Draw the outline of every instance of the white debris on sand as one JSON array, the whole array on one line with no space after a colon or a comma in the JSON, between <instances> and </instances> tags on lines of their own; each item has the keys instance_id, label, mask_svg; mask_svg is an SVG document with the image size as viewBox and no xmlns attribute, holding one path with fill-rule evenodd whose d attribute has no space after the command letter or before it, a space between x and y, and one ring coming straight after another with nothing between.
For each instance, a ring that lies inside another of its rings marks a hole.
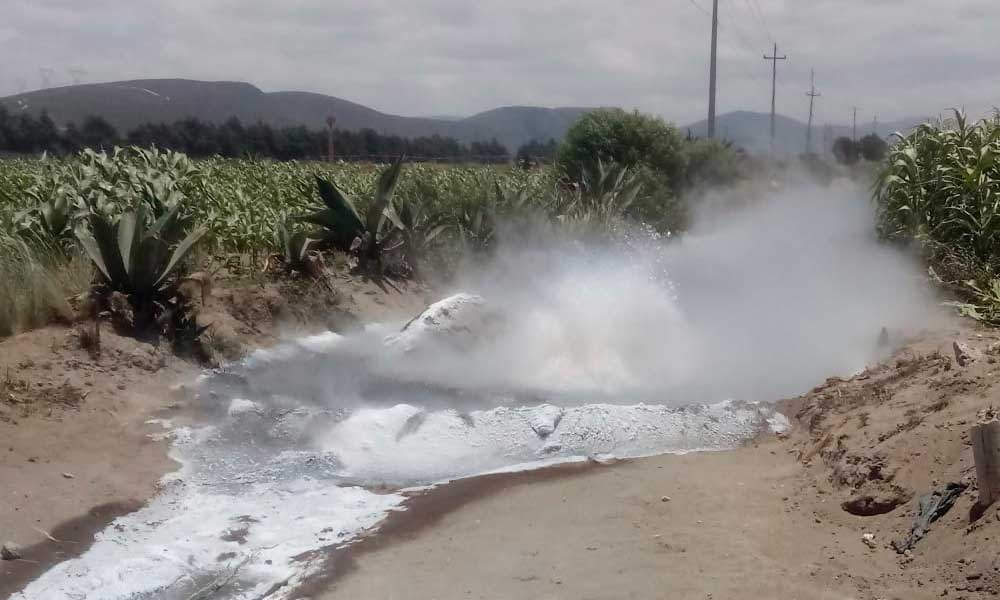
<instances>
[{"instance_id":1,"label":"white debris on sand","mask_svg":"<svg viewBox=\"0 0 1000 600\"><path fill-rule=\"evenodd\" d=\"M475 294L459 293L432 304L419 315L404 326L398 334L388 336L385 341L387 347L407 353L436 344L446 344L454 348L474 343L489 335L500 318L499 314L491 308L485 299Z\"/></svg>"},{"instance_id":2,"label":"white debris on sand","mask_svg":"<svg viewBox=\"0 0 1000 600\"><path fill-rule=\"evenodd\" d=\"M261 410L259 406L253 401L239 398L234 398L230 403L227 413L230 417L236 417L250 413L259 413Z\"/></svg>"},{"instance_id":3,"label":"white debris on sand","mask_svg":"<svg viewBox=\"0 0 1000 600\"><path fill-rule=\"evenodd\" d=\"M187 597L216 579L232 576L225 597L240 600L287 597L302 580L321 566L323 549L350 541L404 503L404 494L368 491L365 485L426 486L475 475L526 470L553 464L593 460L604 464L614 459L732 448L763 431L784 432L789 421L766 404L727 401L705 406L670 407L652 404L564 404L555 400L520 407L507 395L475 411L447 403L422 407L418 398L389 404L344 404L339 396L323 401L330 388L320 387L319 398L275 393L255 394L250 386L247 394L224 391L219 408L202 426L172 429L173 455L183 468L163 481L163 491L142 510L119 518L96 537L94 545L81 556L56 565L13 599L86 597L114 600L139 597ZM480 295L457 294L432 305L385 342L394 361L405 363L410 353L444 346L460 350L494 334L504 321ZM301 370L307 380L318 367L356 351L362 356L371 342L383 354L381 329L372 328L364 339L322 333L257 352L239 366L246 373L269 374L310 356ZM212 386L212 375L207 374L193 386ZM363 371L368 362L354 361L351 368Z\"/></svg>"},{"instance_id":4,"label":"white debris on sand","mask_svg":"<svg viewBox=\"0 0 1000 600\"><path fill-rule=\"evenodd\" d=\"M549 404L545 404L537 407L532 412L529 421L531 427L541 438L546 438L551 435L559 424L564 413L563 409Z\"/></svg>"}]
</instances>

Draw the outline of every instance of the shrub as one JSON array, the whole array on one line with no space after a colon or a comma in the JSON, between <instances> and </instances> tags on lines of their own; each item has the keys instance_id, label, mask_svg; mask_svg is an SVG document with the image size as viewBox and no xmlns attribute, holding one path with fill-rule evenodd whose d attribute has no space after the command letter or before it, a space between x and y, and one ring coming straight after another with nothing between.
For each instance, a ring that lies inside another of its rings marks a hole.
<instances>
[{"instance_id":1,"label":"shrub","mask_svg":"<svg viewBox=\"0 0 1000 600\"><path fill-rule=\"evenodd\" d=\"M865 136L859 141L859 150L862 157L867 161L876 162L884 160L888 152L889 148L888 144L880 137L876 134L872 133Z\"/></svg>"},{"instance_id":2,"label":"shrub","mask_svg":"<svg viewBox=\"0 0 1000 600\"><path fill-rule=\"evenodd\" d=\"M855 165L860 159L860 149L858 144L850 138L844 136L836 139L832 147L832 151L836 160L842 164L849 165Z\"/></svg>"},{"instance_id":3,"label":"shrub","mask_svg":"<svg viewBox=\"0 0 1000 600\"><path fill-rule=\"evenodd\" d=\"M657 117L616 109L599 109L583 115L571 126L557 155L557 165L571 181L579 182L584 168L594 168L594 163L599 160L629 168L647 167L663 176L670 185L676 189L680 186L685 169L684 141L676 128Z\"/></svg>"},{"instance_id":4,"label":"shrub","mask_svg":"<svg viewBox=\"0 0 1000 600\"><path fill-rule=\"evenodd\" d=\"M686 142L683 149L685 162L685 182L688 187L696 187L704 185L715 185L732 183L742 176L740 165L741 158L731 144L717 140L709 139L694 139Z\"/></svg>"}]
</instances>

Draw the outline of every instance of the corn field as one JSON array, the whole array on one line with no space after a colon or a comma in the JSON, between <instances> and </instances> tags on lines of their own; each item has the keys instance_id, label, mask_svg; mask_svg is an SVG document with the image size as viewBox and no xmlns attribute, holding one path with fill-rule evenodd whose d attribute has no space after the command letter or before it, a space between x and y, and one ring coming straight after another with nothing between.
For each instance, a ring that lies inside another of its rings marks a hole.
<instances>
[{"instance_id":1,"label":"corn field","mask_svg":"<svg viewBox=\"0 0 1000 600\"><path fill-rule=\"evenodd\" d=\"M963 113L956 110L952 119L921 125L892 148L874 191L879 213L879 230L887 239L916 240L928 250L934 266L948 283L958 283L973 300L972 304L962 305L967 313L987 321L1000 323L1000 287L995 280L1000 274L1000 115L971 124Z\"/></svg>"},{"instance_id":2,"label":"corn field","mask_svg":"<svg viewBox=\"0 0 1000 600\"><path fill-rule=\"evenodd\" d=\"M45 315L65 312L60 299L85 292L90 275L97 272L105 290L127 292L140 308L164 304L150 300L169 291L195 242L202 257L233 259L270 270L276 258L288 274L316 273L318 250L338 251L364 258L380 272L419 277L419 264L429 261L446 272L460 255L490 251L496 244L499 222L526 217L574 235L618 235L627 221L641 219L647 227L666 230L679 205L672 194L648 192L649 173L598 161L577 184L567 184L553 167L527 170L503 166L447 166L399 163L391 167L356 163L336 164L223 159L193 160L180 153L138 148L117 148L109 153L86 150L70 158L0 159L0 278L21 283L9 286L6 305L18 307L0 315L0 336L45 320Z\"/></svg>"},{"instance_id":3,"label":"corn field","mask_svg":"<svg viewBox=\"0 0 1000 600\"><path fill-rule=\"evenodd\" d=\"M141 150L122 150L110 155L86 151L79 158L35 160L13 159L0 161L0 231L37 230L42 216L23 213L30 208L59 199L74 212L88 205L109 213L120 212L149 196L183 199L186 218L210 230L205 243L215 251L253 253L275 249L279 226L319 202L314 177L328 178L363 207L368 203L379 171L378 165L353 163L336 164L220 159L193 161L180 154ZM458 224L486 201L495 199L499 187L504 198L522 192L533 198L546 196L557 183L552 170L524 170L500 166L441 166L429 164L406 164L395 196L400 202L416 204L437 220Z\"/></svg>"}]
</instances>

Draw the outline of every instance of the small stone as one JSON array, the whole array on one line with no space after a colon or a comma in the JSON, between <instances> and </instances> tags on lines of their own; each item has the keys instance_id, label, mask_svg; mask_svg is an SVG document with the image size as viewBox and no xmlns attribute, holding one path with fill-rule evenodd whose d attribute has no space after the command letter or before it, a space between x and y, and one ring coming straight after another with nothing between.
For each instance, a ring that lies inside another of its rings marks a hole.
<instances>
[{"instance_id":1,"label":"small stone","mask_svg":"<svg viewBox=\"0 0 1000 600\"><path fill-rule=\"evenodd\" d=\"M975 361L975 355L969 346L961 342L955 341L953 343L953 349L958 365L964 367Z\"/></svg>"},{"instance_id":2,"label":"small stone","mask_svg":"<svg viewBox=\"0 0 1000 600\"><path fill-rule=\"evenodd\" d=\"M20 546L13 542L5 542L0 549L0 559L5 560L16 560L22 558L22 552Z\"/></svg>"},{"instance_id":3,"label":"small stone","mask_svg":"<svg viewBox=\"0 0 1000 600\"><path fill-rule=\"evenodd\" d=\"M62 476L67 479L74 479L75 477L72 473L66 472L62 473Z\"/></svg>"},{"instance_id":4,"label":"small stone","mask_svg":"<svg viewBox=\"0 0 1000 600\"><path fill-rule=\"evenodd\" d=\"M661 502L665 502L664 503L672 501L670 497L665 495L661 497Z\"/></svg>"}]
</instances>

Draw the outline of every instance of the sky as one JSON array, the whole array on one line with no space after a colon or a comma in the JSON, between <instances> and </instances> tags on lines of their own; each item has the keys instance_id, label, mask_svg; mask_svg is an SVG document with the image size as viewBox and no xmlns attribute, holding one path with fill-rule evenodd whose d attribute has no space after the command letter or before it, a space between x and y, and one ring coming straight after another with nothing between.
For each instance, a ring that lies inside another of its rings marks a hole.
<instances>
[{"instance_id":1,"label":"sky","mask_svg":"<svg viewBox=\"0 0 1000 600\"><path fill-rule=\"evenodd\" d=\"M505 105L572 106L622 106L656 114L683 125L706 117L711 0L406 0L169 0L0 0L1 96L53 85L162 77L247 81L266 91L299 90L327 93L394 114L464 116ZM804 120L807 116L810 69L816 70L816 122L850 123L852 106L858 106L859 123L936 115L950 107L962 107L979 116L1000 103L1000 2L994 0L720 0L718 111L769 111L771 66L763 57L777 40L779 53L789 58L778 64L778 112Z\"/></svg>"}]
</instances>

